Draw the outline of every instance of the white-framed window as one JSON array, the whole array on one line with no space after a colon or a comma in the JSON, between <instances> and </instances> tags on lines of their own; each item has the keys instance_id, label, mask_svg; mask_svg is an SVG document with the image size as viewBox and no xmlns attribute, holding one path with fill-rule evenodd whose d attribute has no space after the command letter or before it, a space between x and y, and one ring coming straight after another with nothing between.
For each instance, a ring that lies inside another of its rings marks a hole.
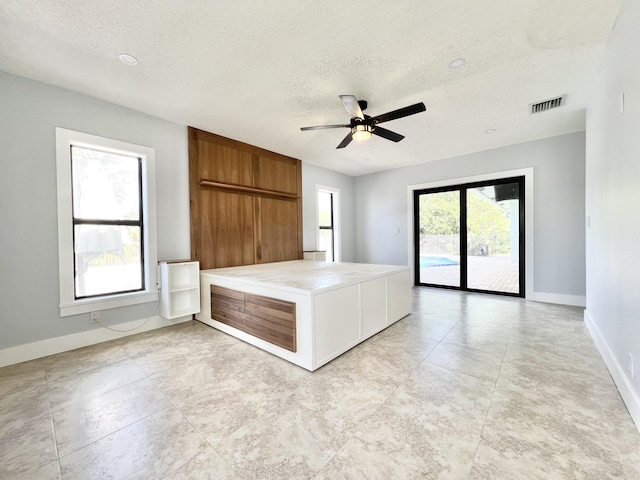
<instances>
[{"instance_id":1,"label":"white-framed window","mask_svg":"<svg viewBox=\"0 0 640 480\"><path fill-rule=\"evenodd\" d=\"M320 185L316 185L317 213L317 250L326 251L326 260L338 262L340 261L340 200L340 193L339 189Z\"/></svg>"},{"instance_id":2,"label":"white-framed window","mask_svg":"<svg viewBox=\"0 0 640 480\"><path fill-rule=\"evenodd\" d=\"M157 269L155 193L155 151L150 148L56 127L56 142L60 295L60 315L65 316L153 301L157 300Z\"/></svg>"}]
</instances>

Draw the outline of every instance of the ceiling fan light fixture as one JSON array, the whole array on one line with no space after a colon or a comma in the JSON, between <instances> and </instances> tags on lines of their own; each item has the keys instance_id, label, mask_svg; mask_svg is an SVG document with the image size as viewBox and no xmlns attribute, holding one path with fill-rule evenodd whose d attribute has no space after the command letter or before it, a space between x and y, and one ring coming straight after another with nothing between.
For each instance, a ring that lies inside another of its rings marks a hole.
<instances>
[{"instance_id":1,"label":"ceiling fan light fixture","mask_svg":"<svg viewBox=\"0 0 640 480\"><path fill-rule=\"evenodd\" d=\"M370 125L360 124L352 127L352 138L355 140L360 141L368 139L372 136L372 128Z\"/></svg>"}]
</instances>

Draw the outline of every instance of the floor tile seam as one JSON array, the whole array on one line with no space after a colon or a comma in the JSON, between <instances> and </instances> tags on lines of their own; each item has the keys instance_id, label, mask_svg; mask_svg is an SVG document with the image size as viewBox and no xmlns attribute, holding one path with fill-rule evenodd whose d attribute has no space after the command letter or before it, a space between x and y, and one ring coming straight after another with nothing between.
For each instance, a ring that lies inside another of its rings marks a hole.
<instances>
[{"instance_id":1,"label":"floor tile seam","mask_svg":"<svg viewBox=\"0 0 640 480\"><path fill-rule=\"evenodd\" d=\"M66 458L71 455L92 445L110 436L115 434L136 424L147 419L152 416L169 409L173 406L168 406L154 412L144 416L131 423L120 427L90 442L85 445L78 447L66 454L59 457L58 462L60 465L60 460ZM58 450L56 441L56 451Z\"/></svg>"},{"instance_id":2,"label":"floor tile seam","mask_svg":"<svg viewBox=\"0 0 640 480\"><path fill-rule=\"evenodd\" d=\"M235 475L239 479L243 478L240 471L239 471L234 467L233 463L230 463L224 455L214 446L204 437L205 440L210 446L213 450L224 463ZM189 461L191 462L200 455L198 455ZM165 480L173 477L165 476Z\"/></svg>"},{"instance_id":3,"label":"floor tile seam","mask_svg":"<svg viewBox=\"0 0 640 480\"><path fill-rule=\"evenodd\" d=\"M150 376L145 376L170 404L184 416L182 409L169 395L167 391L166 393ZM197 393L189 396L185 398L196 397ZM157 413L159 412L154 412Z\"/></svg>"},{"instance_id":4,"label":"floor tile seam","mask_svg":"<svg viewBox=\"0 0 640 480\"><path fill-rule=\"evenodd\" d=\"M49 403L52 409L52 411L56 413L68 408L90 400L92 400L102 396L113 392L121 388L129 386L137 382L143 381L146 377L146 376L138 378L129 382L122 384L93 396L84 398L69 404L66 404L63 402L61 407L54 407L52 404L51 398L49 395Z\"/></svg>"},{"instance_id":5,"label":"floor tile seam","mask_svg":"<svg viewBox=\"0 0 640 480\"><path fill-rule=\"evenodd\" d=\"M335 449L335 451L319 469L310 477L306 480L313 480L318 478L321 473L329 464L335 458L346 449L347 445L352 438L356 437L355 433L348 432L344 442L339 448Z\"/></svg>"},{"instance_id":6,"label":"floor tile seam","mask_svg":"<svg viewBox=\"0 0 640 480\"><path fill-rule=\"evenodd\" d=\"M455 347L463 348L467 348L471 350L473 350L484 353L491 354L493 353L493 351L489 351L485 349L484 350L473 346L466 345L462 345L454 343L444 342L444 338L443 340L444 344L447 345L451 345ZM506 345L505 347L505 353L506 351Z\"/></svg>"},{"instance_id":7,"label":"floor tile seam","mask_svg":"<svg viewBox=\"0 0 640 480\"><path fill-rule=\"evenodd\" d=\"M204 433L195 425L190 420L180 408L175 407L180 415L201 438L224 462L227 467L229 467L240 479L240 474L228 463L226 459L206 437ZM174 473L181 468L187 465L205 452L203 450L202 452L198 452L192 457L175 468L171 468L170 471L163 475L162 480L172 478Z\"/></svg>"},{"instance_id":8,"label":"floor tile seam","mask_svg":"<svg viewBox=\"0 0 640 480\"><path fill-rule=\"evenodd\" d=\"M55 381L62 377L67 376L71 374L75 377L81 375L97 370L104 368L110 367L116 364L127 360L131 360L130 356L125 352L123 352L123 356L117 360L100 365L94 366L90 368L76 372L71 371L57 375L53 375L54 372L48 372L46 367L44 368L45 378L47 383ZM63 362L66 363L74 360L72 360ZM86 348L91 348L89 347L83 347Z\"/></svg>"},{"instance_id":9,"label":"floor tile seam","mask_svg":"<svg viewBox=\"0 0 640 480\"><path fill-rule=\"evenodd\" d=\"M96 366L92 368L78 372L74 373L73 376L74 379L82 375L102 369L112 367L117 364L122 362L129 361L133 362L138 369L144 374L144 373L136 363L127 355L124 356L126 357L109 364L104 365ZM56 377L51 378L51 376L45 371L45 378L47 386L50 387L51 383L56 382L61 377L55 378Z\"/></svg>"},{"instance_id":10,"label":"floor tile seam","mask_svg":"<svg viewBox=\"0 0 640 480\"><path fill-rule=\"evenodd\" d=\"M59 450L58 447L56 431L54 422L53 417L53 411L49 403L49 411L51 427L52 434L55 453L56 458L55 459L60 480L62 478L62 474L61 470ZM48 464L48 463L38 467L38 469Z\"/></svg>"},{"instance_id":11,"label":"floor tile seam","mask_svg":"<svg viewBox=\"0 0 640 480\"><path fill-rule=\"evenodd\" d=\"M504 353L498 374L493 385L493 389L489 403L482 426L480 434L480 440L478 444L474 458L474 465L480 445L480 441L482 440L492 406L494 405L494 400L497 388L498 381L500 380L502 374L502 370L504 366L506 353L508 349L510 338Z\"/></svg>"}]
</instances>

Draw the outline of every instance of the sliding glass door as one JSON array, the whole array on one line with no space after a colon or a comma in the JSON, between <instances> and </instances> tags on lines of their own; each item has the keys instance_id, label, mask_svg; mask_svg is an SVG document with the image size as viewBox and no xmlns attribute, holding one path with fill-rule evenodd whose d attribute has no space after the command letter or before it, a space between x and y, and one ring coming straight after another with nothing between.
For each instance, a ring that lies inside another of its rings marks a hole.
<instances>
[{"instance_id":1,"label":"sliding glass door","mask_svg":"<svg viewBox=\"0 0 640 480\"><path fill-rule=\"evenodd\" d=\"M465 290L519 296L524 296L524 200L521 194L524 190L524 176L485 182L414 191L415 265L416 285L435 286Z\"/></svg>"},{"instance_id":2,"label":"sliding glass door","mask_svg":"<svg viewBox=\"0 0 640 480\"><path fill-rule=\"evenodd\" d=\"M460 287L460 191L441 191L437 190L420 194L416 203L419 207L419 232L416 252L419 252L417 260L420 284L435 284L445 286Z\"/></svg>"}]
</instances>

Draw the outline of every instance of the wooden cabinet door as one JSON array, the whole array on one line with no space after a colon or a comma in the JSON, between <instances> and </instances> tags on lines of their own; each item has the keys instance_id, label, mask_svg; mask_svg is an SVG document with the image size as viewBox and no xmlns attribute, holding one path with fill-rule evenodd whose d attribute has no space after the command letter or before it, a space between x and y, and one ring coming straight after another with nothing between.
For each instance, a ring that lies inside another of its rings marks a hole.
<instances>
[{"instance_id":1,"label":"wooden cabinet door","mask_svg":"<svg viewBox=\"0 0 640 480\"><path fill-rule=\"evenodd\" d=\"M217 144L203 139L198 139L198 148L200 171L200 178L210 181L233 185L252 187L254 174L253 171L253 157L251 153L226 146Z\"/></svg>"},{"instance_id":2,"label":"wooden cabinet door","mask_svg":"<svg viewBox=\"0 0 640 480\"><path fill-rule=\"evenodd\" d=\"M291 159L271 157L267 155L258 155L256 165L254 176L254 182L256 187L262 189L296 195L301 195L301 185L298 185L298 178L299 178L297 161Z\"/></svg>"},{"instance_id":3,"label":"wooden cabinet door","mask_svg":"<svg viewBox=\"0 0 640 480\"><path fill-rule=\"evenodd\" d=\"M259 242L258 249L258 263L266 263L290 260L301 258L301 252L299 252L298 225L299 219L297 201L262 197L257 197L257 225Z\"/></svg>"},{"instance_id":4,"label":"wooden cabinet door","mask_svg":"<svg viewBox=\"0 0 640 480\"><path fill-rule=\"evenodd\" d=\"M247 265L256 263L255 259L254 216L254 198L248 195L213 189L201 189L201 198L200 213L202 220L201 225L201 269L207 269L231 266Z\"/></svg>"}]
</instances>

